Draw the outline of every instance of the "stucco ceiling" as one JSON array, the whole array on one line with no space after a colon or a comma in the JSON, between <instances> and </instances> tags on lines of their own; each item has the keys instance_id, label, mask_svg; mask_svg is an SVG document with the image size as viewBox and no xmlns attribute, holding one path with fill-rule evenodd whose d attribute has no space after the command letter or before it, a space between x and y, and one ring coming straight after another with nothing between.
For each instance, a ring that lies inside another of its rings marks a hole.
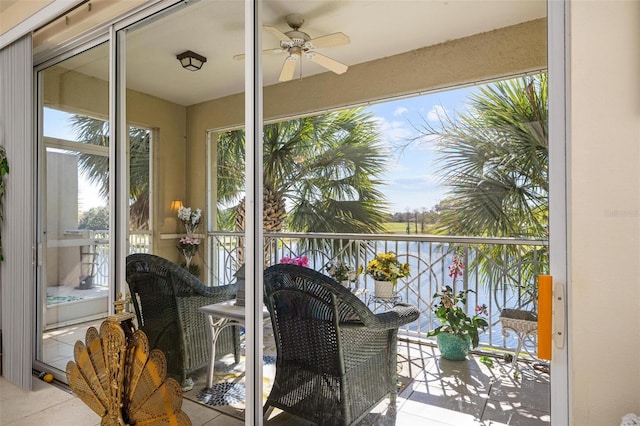
<instances>
[{"instance_id":1,"label":"stucco ceiling","mask_svg":"<svg viewBox=\"0 0 640 426\"><path fill-rule=\"evenodd\" d=\"M475 34L489 31L546 16L546 0L451 0L447 1L425 0L336 0L328 1L306 0L267 0L262 3L264 24L276 27L285 33L289 29L283 17L290 13L300 13L306 18L302 29L312 37L343 31L350 39L349 45L319 49L319 52L350 66ZM244 62L232 57L244 51L244 1L199 0L182 5L155 19L139 23L129 28L126 35L127 87L183 105L190 105L240 92L244 89ZM105 48L73 57L65 65L77 71L105 79L108 61ZM285 55L263 55L264 85L276 84ZM175 55L186 50L192 50L209 58L201 70L193 72L182 69ZM313 62L302 59L302 78L327 71ZM262 31L263 49L279 47L277 39L267 32ZM301 78L298 69L295 78Z\"/></svg>"}]
</instances>

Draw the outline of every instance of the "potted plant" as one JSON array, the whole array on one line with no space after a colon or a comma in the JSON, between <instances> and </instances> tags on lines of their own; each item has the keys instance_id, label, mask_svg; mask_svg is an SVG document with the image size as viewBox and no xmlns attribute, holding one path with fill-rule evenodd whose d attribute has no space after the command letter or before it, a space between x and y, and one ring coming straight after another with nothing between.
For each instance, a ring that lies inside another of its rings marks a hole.
<instances>
[{"instance_id":1,"label":"potted plant","mask_svg":"<svg viewBox=\"0 0 640 426\"><path fill-rule=\"evenodd\" d=\"M178 218L185 228L186 236L181 238L178 243L177 247L184 257L186 262L181 265L195 276L199 276L199 266L191 262L197 253L201 242L199 238L197 238L196 233L202 219L202 213L200 208L193 210L189 207L180 206L178 210Z\"/></svg>"},{"instance_id":2,"label":"potted plant","mask_svg":"<svg viewBox=\"0 0 640 426\"><path fill-rule=\"evenodd\" d=\"M391 299L394 295L394 290L398 278L408 277L410 273L410 268L408 263L400 263L395 253L390 251L386 253L380 253L376 254L375 258L367 263L366 273L374 279L375 285L375 296L382 299Z\"/></svg>"},{"instance_id":3,"label":"potted plant","mask_svg":"<svg viewBox=\"0 0 640 426\"><path fill-rule=\"evenodd\" d=\"M352 283L356 281L358 275L362 273L362 265L357 270L352 266L341 261L327 264L325 268L329 276L346 287L349 287L350 283Z\"/></svg>"},{"instance_id":4,"label":"potted plant","mask_svg":"<svg viewBox=\"0 0 640 426\"><path fill-rule=\"evenodd\" d=\"M429 332L427 336L436 336L438 347L443 358L451 360L465 360L470 348L476 348L479 343L479 332L489 326L483 315L487 315L487 308L485 304L476 306L474 316L469 316L464 308L467 303L467 296L471 289L462 290L455 293L452 287L447 285L440 291L434 294L433 298L438 301L434 310L436 317L441 321L441 325ZM458 275L462 275L464 266L460 255L456 255L452 264L449 268L449 275L453 277L454 283Z\"/></svg>"}]
</instances>

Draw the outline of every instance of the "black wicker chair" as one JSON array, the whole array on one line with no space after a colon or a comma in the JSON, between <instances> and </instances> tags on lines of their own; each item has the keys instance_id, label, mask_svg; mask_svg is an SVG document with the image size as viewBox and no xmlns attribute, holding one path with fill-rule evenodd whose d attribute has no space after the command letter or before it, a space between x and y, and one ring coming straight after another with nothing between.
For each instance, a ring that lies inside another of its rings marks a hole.
<instances>
[{"instance_id":1,"label":"black wicker chair","mask_svg":"<svg viewBox=\"0 0 640 426\"><path fill-rule=\"evenodd\" d=\"M188 375L209 364L210 356L210 338L205 315L197 309L202 306L233 299L236 295L236 284L214 287L207 287L197 278L175 263L151 254L130 254L126 260L126 277L137 318L139 328L148 336L151 348L157 348L163 351L167 359L167 373L184 385ZM236 364L240 359L239 332L238 327L231 327L223 331L217 342L216 351L217 358L233 352Z\"/></svg>"},{"instance_id":2,"label":"black wicker chair","mask_svg":"<svg viewBox=\"0 0 640 426\"><path fill-rule=\"evenodd\" d=\"M351 425L360 421L389 394L391 403L395 405L397 394L397 335L399 326L414 321L420 315L417 307L401 304L386 312L375 314L359 299L348 290L329 277L310 269L291 264L279 264L267 268L264 274L265 302L270 312L277 349L276 373L274 383L264 408L265 414L273 406L317 424L330 425Z\"/></svg>"}]
</instances>

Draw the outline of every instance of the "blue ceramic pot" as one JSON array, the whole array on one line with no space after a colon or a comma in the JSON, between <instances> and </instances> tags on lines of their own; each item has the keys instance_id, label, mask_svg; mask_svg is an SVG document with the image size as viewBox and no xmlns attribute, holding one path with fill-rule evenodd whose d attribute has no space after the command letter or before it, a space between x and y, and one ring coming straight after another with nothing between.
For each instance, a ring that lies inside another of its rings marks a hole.
<instances>
[{"instance_id":1,"label":"blue ceramic pot","mask_svg":"<svg viewBox=\"0 0 640 426\"><path fill-rule=\"evenodd\" d=\"M457 361L465 360L471 345L471 338L467 335L459 336L447 333L440 333L436 336L437 344L443 358L450 360Z\"/></svg>"}]
</instances>

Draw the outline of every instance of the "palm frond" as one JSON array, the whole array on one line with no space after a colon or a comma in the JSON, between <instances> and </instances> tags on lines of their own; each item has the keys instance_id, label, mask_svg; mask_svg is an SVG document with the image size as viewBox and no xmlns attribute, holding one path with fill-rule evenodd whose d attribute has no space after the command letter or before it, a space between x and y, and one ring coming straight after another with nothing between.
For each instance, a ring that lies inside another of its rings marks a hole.
<instances>
[{"instance_id":1,"label":"palm frond","mask_svg":"<svg viewBox=\"0 0 640 426\"><path fill-rule=\"evenodd\" d=\"M521 237L540 236L546 232L548 215L540 213L548 210L547 79L545 73L494 83L484 86L469 98L469 110L454 117L440 116L439 129L426 123L420 130L423 136L435 137L439 148L438 173L450 199L451 209L444 210L440 231L452 234Z\"/></svg>"}]
</instances>

